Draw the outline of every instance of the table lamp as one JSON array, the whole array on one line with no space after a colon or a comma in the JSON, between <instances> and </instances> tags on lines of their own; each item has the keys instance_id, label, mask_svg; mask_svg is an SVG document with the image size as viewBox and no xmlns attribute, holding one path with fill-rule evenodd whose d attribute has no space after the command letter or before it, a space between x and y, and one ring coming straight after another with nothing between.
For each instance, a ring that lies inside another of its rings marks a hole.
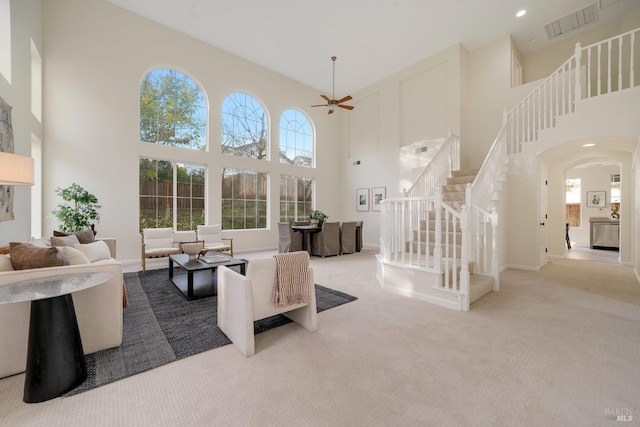
<instances>
[{"instance_id":1,"label":"table lamp","mask_svg":"<svg viewBox=\"0 0 640 427\"><path fill-rule=\"evenodd\" d=\"M6 152L0 152L0 185L16 185L21 186L34 184L34 163L33 158Z\"/></svg>"}]
</instances>

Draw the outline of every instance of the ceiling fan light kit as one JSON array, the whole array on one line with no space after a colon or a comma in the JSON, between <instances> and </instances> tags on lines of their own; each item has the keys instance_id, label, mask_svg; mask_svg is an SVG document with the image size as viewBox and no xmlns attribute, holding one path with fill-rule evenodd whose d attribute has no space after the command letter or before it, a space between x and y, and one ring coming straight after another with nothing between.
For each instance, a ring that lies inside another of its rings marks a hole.
<instances>
[{"instance_id":1,"label":"ceiling fan light kit","mask_svg":"<svg viewBox=\"0 0 640 427\"><path fill-rule=\"evenodd\" d=\"M349 95L340 99L341 100L336 100L335 95L335 62L337 58L336 56L332 56L331 59L333 62L333 80L332 97L330 98L325 95L319 95L328 103L324 104L313 105L310 107L329 107L328 114L333 114L335 110L333 108L337 107L349 110L353 110L354 106L342 104L352 99L353 98Z\"/></svg>"}]
</instances>

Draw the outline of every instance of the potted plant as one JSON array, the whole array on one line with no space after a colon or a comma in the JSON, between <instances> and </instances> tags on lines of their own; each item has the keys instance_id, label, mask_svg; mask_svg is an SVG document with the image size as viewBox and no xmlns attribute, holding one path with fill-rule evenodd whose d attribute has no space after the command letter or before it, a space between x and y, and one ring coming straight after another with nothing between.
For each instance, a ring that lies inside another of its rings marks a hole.
<instances>
[{"instance_id":1,"label":"potted plant","mask_svg":"<svg viewBox=\"0 0 640 427\"><path fill-rule=\"evenodd\" d=\"M98 210L101 207L96 196L90 193L78 184L74 183L66 188L57 188L56 193L66 202L59 205L52 213L60 223L60 231L65 232L75 232L84 230L89 228L94 229L94 224L100 220L100 216Z\"/></svg>"},{"instance_id":2,"label":"potted plant","mask_svg":"<svg viewBox=\"0 0 640 427\"><path fill-rule=\"evenodd\" d=\"M328 216L322 212L318 210L312 210L310 214L310 224L313 226L321 226L323 222L327 219L328 219Z\"/></svg>"}]
</instances>

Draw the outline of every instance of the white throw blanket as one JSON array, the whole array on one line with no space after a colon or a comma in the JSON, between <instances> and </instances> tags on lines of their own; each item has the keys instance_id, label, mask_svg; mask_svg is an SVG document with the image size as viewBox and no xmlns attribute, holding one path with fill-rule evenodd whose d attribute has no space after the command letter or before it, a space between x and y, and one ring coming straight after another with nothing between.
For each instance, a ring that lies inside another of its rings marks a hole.
<instances>
[{"instance_id":1,"label":"white throw blanket","mask_svg":"<svg viewBox=\"0 0 640 427\"><path fill-rule=\"evenodd\" d=\"M290 305L310 302L309 269L309 254L305 251L300 251L296 252L284 253L274 255L276 262L276 277L273 295L273 303L274 307L285 307Z\"/></svg>"}]
</instances>

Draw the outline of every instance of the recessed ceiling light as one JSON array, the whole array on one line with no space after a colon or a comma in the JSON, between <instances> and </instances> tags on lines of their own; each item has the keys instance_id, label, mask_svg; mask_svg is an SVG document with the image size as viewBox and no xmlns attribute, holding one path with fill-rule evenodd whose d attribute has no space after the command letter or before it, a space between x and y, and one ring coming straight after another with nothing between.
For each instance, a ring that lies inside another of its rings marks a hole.
<instances>
[{"instance_id":1,"label":"recessed ceiling light","mask_svg":"<svg viewBox=\"0 0 640 427\"><path fill-rule=\"evenodd\" d=\"M591 147L596 145L593 143L587 143L582 145L584 147Z\"/></svg>"},{"instance_id":2,"label":"recessed ceiling light","mask_svg":"<svg viewBox=\"0 0 640 427\"><path fill-rule=\"evenodd\" d=\"M527 12L527 11L523 9L519 11L518 11L516 15L516 17L520 17L524 16Z\"/></svg>"}]
</instances>

